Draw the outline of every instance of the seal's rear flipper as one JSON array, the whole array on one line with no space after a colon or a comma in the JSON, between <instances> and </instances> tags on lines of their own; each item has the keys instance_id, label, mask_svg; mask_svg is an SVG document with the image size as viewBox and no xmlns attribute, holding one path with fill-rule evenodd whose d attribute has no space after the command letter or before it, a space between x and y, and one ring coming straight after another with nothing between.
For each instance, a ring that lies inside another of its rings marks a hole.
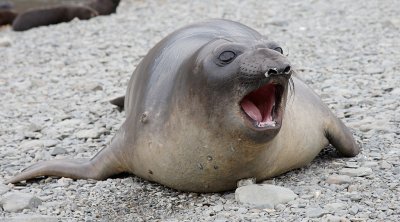
<instances>
[{"instance_id":1,"label":"seal's rear flipper","mask_svg":"<svg viewBox=\"0 0 400 222\"><path fill-rule=\"evenodd\" d=\"M358 145L354 139L352 134L348 128L343 124L344 123L332 114L325 130L326 134L326 136L331 144L338 150L340 154L346 157L353 157L357 155L360 151L360 149Z\"/></svg>"},{"instance_id":2,"label":"seal's rear flipper","mask_svg":"<svg viewBox=\"0 0 400 222\"><path fill-rule=\"evenodd\" d=\"M37 163L23 170L21 173L5 182L6 184L19 182L25 180L32 179L41 176L51 176L66 177L76 179L93 179L100 180L108 178L109 176L121 173L125 171L125 169L119 165L114 155L110 153L109 149L105 148L99 152L96 156L91 159L62 160L58 159Z\"/></svg>"},{"instance_id":3,"label":"seal's rear flipper","mask_svg":"<svg viewBox=\"0 0 400 222\"><path fill-rule=\"evenodd\" d=\"M118 106L120 110L123 110L124 108L124 104L125 96L122 96L118 97L109 101L112 104Z\"/></svg>"}]
</instances>

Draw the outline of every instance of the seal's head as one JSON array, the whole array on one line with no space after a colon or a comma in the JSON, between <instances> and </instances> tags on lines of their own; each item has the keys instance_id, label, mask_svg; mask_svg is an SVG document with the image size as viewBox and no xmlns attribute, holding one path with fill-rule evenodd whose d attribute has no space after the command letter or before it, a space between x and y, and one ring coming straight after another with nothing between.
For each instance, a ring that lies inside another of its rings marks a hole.
<instances>
[{"instance_id":1,"label":"seal's head","mask_svg":"<svg viewBox=\"0 0 400 222\"><path fill-rule=\"evenodd\" d=\"M196 61L197 63L196 73L202 77L202 84L208 87L206 91L208 94L206 104L211 115L214 121L220 122L228 129L232 129L239 136L250 137L253 141L262 142L268 141L278 133L282 125L283 117L286 101L289 82L292 73L290 63L284 55L281 47L276 43L268 41L264 39L252 40L237 38L222 38L211 42L205 46L200 50Z\"/></svg>"}]
</instances>

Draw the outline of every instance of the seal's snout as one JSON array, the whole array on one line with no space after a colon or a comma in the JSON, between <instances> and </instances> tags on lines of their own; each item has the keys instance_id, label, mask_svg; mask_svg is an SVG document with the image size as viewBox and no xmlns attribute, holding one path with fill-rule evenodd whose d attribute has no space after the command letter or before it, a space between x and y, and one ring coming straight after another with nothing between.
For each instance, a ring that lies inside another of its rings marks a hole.
<instances>
[{"instance_id":1,"label":"seal's snout","mask_svg":"<svg viewBox=\"0 0 400 222\"><path fill-rule=\"evenodd\" d=\"M279 75L289 75L291 72L291 68L289 64L283 64L277 67L269 68L267 72L265 74L266 77L274 76Z\"/></svg>"}]
</instances>

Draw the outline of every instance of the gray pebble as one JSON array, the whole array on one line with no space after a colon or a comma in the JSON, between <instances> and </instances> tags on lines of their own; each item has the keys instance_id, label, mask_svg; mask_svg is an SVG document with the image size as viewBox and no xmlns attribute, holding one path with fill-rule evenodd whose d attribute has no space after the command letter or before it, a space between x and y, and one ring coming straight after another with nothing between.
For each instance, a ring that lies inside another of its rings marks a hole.
<instances>
[{"instance_id":1,"label":"gray pebble","mask_svg":"<svg viewBox=\"0 0 400 222\"><path fill-rule=\"evenodd\" d=\"M310 218L317 218L321 217L329 212L326 212L328 211L322 209L318 207L316 208L312 208L306 209L306 216Z\"/></svg>"},{"instance_id":2,"label":"gray pebble","mask_svg":"<svg viewBox=\"0 0 400 222\"><path fill-rule=\"evenodd\" d=\"M399 175L400 173L400 166L396 167L391 171L396 175Z\"/></svg>"},{"instance_id":3,"label":"gray pebble","mask_svg":"<svg viewBox=\"0 0 400 222\"><path fill-rule=\"evenodd\" d=\"M226 219L228 218L223 217L219 217L215 219L214 222L227 222L231 220Z\"/></svg>"},{"instance_id":4,"label":"gray pebble","mask_svg":"<svg viewBox=\"0 0 400 222\"><path fill-rule=\"evenodd\" d=\"M382 68L378 66L376 67L369 67L365 68L365 72L368 74L379 74L384 72L385 70Z\"/></svg>"},{"instance_id":5,"label":"gray pebble","mask_svg":"<svg viewBox=\"0 0 400 222\"><path fill-rule=\"evenodd\" d=\"M352 182L350 181L352 181L350 176L346 175L330 175L326 180L327 183L330 184L347 184Z\"/></svg>"},{"instance_id":6,"label":"gray pebble","mask_svg":"<svg viewBox=\"0 0 400 222\"><path fill-rule=\"evenodd\" d=\"M99 137L102 133L104 131L97 129L91 129L87 130L83 130L79 131L76 133L76 137L82 139L95 138L99 138Z\"/></svg>"},{"instance_id":7,"label":"gray pebble","mask_svg":"<svg viewBox=\"0 0 400 222\"><path fill-rule=\"evenodd\" d=\"M378 163L373 161L367 161L363 163L362 166L365 167L370 167L368 168L378 166Z\"/></svg>"},{"instance_id":8,"label":"gray pebble","mask_svg":"<svg viewBox=\"0 0 400 222\"><path fill-rule=\"evenodd\" d=\"M221 204L217 205L212 208L214 210L212 211L218 212L223 210L224 208L225 207Z\"/></svg>"},{"instance_id":9,"label":"gray pebble","mask_svg":"<svg viewBox=\"0 0 400 222\"><path fill-rule=\"evenodd\" d=\"M361 167L357 168L354 168L356 169L350 168L344 168L339 171L340 174L342 174L354 177L359 177L366 176L372 174L372 169L367 167Z\"/></svg>"},{"instance_id":10,"label":"gray pebble","mask_svg":"<svg viewBox=\"0 0 400 222\"><path fill-rule=\"evenodd\" d=\"M52 147L60 143L58 142L60 141L54 140L43 140L43 145L46 147Z\"/></svg>"},{"instance_id":11,"label":"gray pebble","mask_svg":"<svg viewBox=\"0 0 400 222\"><path fill-rule=\"evenodd\" d=\"M325 205L324 208L326 210L333 213L334 212L341 210L343 210L347 208L347 204L346 203L342 203L336 202L338 203L330 203Z\"/></svg>"},{"instance_id":12,"label":"gray pebble","mask_svg":"<svg viewBox=\"0 0 400 222\"><path fill-rule=\"evenodd\" d=\"M26 150L39 147L43 147L44 144L43 141L39 140L29 140L22 142L19 148L22 150Z\"/></svg>"},{"instance_id":13,"label":"gray pebble","mask_svg":"<svg viewBox=\"0 0 400 222\"><path fill-rule=\"evenodd\" d=\"M331 222L347 222L351 220L349 220L344 217L337 216L329 214L328 214L324 216L324 220L322 221Z\"/></svg>"},{"instance_id":14,"label":"gray pebble","mask_svg":"<svg viewBox=\"0 0 400 222\"><path fill-rule=\"evenodd\" d=\"M354 205L350 207L349 212L350 214L355 215L357 214L359 210L357 206Z\"/></svg>"},{"instance_id":15,"label":"gray pebble","mask_svg":"<svg viewBox=\"0 0 400 222\"><path fill-rule=\"evenodd\" d=\"M276 205L275 206L275 210L280 211L282 211L286 208L284 204L278 204Z\"/></svg>"},{"instance_id":16,"label":"gray pebble","mask_svg":"<svg viewBox=\"0 0 400 222\"><path fill-rule=\"evenodd\" d=\"M358 192L352 192L350 195L350 199L353 201L359 201L363 198L362 197Z\"/></svg>"},{"instance_id":17,"label":"gray pebble","mask_svg":"<svg viewBox=\"0 0 400 222\"><path fill-rule=\"evenodd\" d=\"M55 147L51 153L52 156L56 156L61 154L65 154L68 152L63 148L59 147Z\"/></svg>"},{"instance_id":18,"label":"gray pebble","mask_svg":"<svg viewBox=\"0 0 400 222\"><path fill-rule=\"evenodd\" d=\"M237 188L235 192L235 199L240 203L252 206L258 208L267 208L274 209L275 205L282 203L286 203L294 199L298 196L294 192L286 188L273 185L265 184L254 184Z\"/></svg>"},{"instance_id":19,"label":"gray pebble","mask_svg":"<svg viewBox=\"0 0 400 222\"><path fill-rule=\"evenodd\" d=\"M11 41L8 37L1 37L0 40L0 47L10 47L12 42Z\"/></svg>"},{"instance_id":20,"label":"gray pebble","mask_svg":"<svg viewBox=\"0 0 400 222\"><path fill-rule=\"evenodd\" d=\"M244 207L239 207L237 211L239 214L244 214L248 212L248 209Z\"/></svg>"},{"instance_id":21,"label":"gray pebble","mask_svg":"<svg viewBox=\"0 0 400 222\"><path fill-rule=\"evenodd\" d=\"M33 209L35 208L43 202L40 199L33 195L28 193L15 192L11 192L6 194L5 194L0 201L4 210L8 212L17 212L21 211L25 209Z\"/></svg>"},{"instance_id":22,"label":"gray pebble","mask_svg":"<svg viewBox=\"0 0 400 222\"><path fill-rule=\"evenodd\" d=\"M391 169L392 167L392 165L386 161L382 161L380 165L380 168L383 169Z\"/></svg>"}]
</instances>

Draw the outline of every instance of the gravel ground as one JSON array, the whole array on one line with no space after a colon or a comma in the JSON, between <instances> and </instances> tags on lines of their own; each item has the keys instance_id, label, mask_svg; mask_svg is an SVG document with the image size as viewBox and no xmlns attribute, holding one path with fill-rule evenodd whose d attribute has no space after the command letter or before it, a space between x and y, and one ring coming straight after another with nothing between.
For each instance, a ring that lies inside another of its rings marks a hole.
<instances>
[{"instance_id":1,"label":"gravel ground","mask_svg":"<svg viewBox=\"0 0 400 222\"><path fill-rule=\"evenodd\" d=\"M107 144L123 121L125 116L107 102L110 98L124 94L128 80L138 62L154 44L174 30L184 25L208 18L226 18L242 22L286 46L297 71L347 125L352 127L356 138L362 145L362 152L357 157L348 159L339 158L331 147L326 148L309 166L287 173L267 182L291 189L298 195L297 199L270 209L254 209L235 202L234 192L210 194L183 193L130 176L103 181L60 179L50 178L16 186L1 187L0 196L12 192L32 194L41 200L41 205L16 213L0 208L0 220L6 221L22 215L35 215L42 221L150 221L318 221L322 220L381 221L400 221L400 111L400 74L400 11L397 0L353 1L342 0L332 1L315 0L249 1L142 1L123 0L115 15L39 28L19 33L3 28L0 33L0 181L5 180L33 162L56 158L75 157L90 157ZM352 175L337 184L331 178L338 174ZM365 174L348 173L349 168Z\"/></svg>"}]
</instances>

